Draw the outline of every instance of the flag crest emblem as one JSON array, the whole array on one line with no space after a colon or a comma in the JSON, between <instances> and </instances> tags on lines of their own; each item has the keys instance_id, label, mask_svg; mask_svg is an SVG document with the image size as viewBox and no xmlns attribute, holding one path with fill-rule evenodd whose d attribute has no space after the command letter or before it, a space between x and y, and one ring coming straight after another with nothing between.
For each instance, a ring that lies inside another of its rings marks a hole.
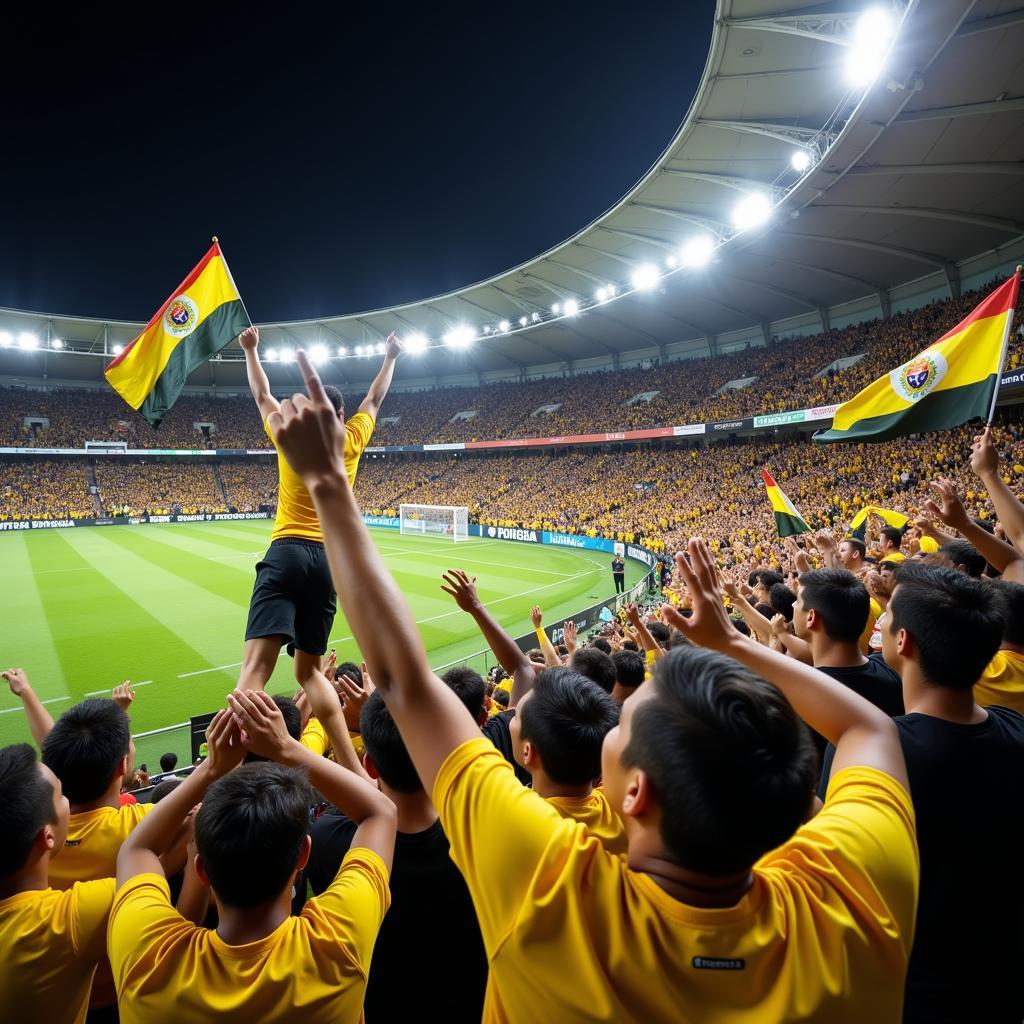
<instances>
[{"instance_id":1,"label":"flag crest emblem","mask_svg":"<svg viewBox=\"0 0 1024 1024\"><path fill-rule=\"evenodd\" d=\"M894 390L905 400L916 402L934 390L947 374L948 366L945 357L939 352L925 351L890 373L890 379Z\"/></svg>"},{"instance_id":2,"label":"flag crest emblem","mask_svg":"<svg viewBox=\"0 0 1024 1024\"><path fill-rule=\"evenodd\" d=\"M166 332L174 337L185 337L193 331L198 323L198 310L194 301L186 295L182 294L173 299L166 311L164 319Z\"/></svg>"}]
</instances>

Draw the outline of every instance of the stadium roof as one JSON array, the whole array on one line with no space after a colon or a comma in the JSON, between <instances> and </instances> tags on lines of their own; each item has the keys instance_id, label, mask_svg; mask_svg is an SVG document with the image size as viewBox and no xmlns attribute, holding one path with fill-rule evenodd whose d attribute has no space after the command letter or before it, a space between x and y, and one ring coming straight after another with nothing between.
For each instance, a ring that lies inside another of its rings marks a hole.
<instances>
[{"instance_id":1,"label":"stadium roof","mask_svg":"<svg viewBox=\"0 0 1024 1024\"><path fill-rule=\"evenodd\" d=\"M429 350L399 363L398 381L487 374L600 359L613 363L630 354L713 353L721 336L740 331L777 334L773 324L811 313L827 328L830 308L870 295L886 314L892 288L937 272L955 295L962 262L989 250L1021 251L1024 225L1024 7L1005 0L911 0L890 5L898 33L883 70L869 87L851 87L845 72L865 0L820 4L763 0L719 0L705 73L681 127L649 172L622 200L561 245L490 280L404 306L324 319L262 325L266 348L326 347L333 358L323 374L342 385L367 381L377 363L353 355L357 346L375 347L390 330L429 338ZM49 378L97 380L104 362L66 351L78 347L99 355L132 338L141 325L0 311L0 328L63 338L66 350L33 354L0 348L0 376L38 376L43 357ZM234 346L195 374L189 383L241 386L245 375ZM739 232L731 221L735 205L754 192L775 204L767 224ZM710 237L718 246L706 267L681 266L681 247L696 235ZM280 366L271 372L275 387L297 379L295 368ZM655 277L648 289L634 288L634 274L643 266ZM476 332L472 343L459 349L441 341L458 342L460 329ZM811 164L802 172L790 164L794 151L805 151ZM609 301L594 298L611 285L617 292Z\"/></svg>"}]
</instances>

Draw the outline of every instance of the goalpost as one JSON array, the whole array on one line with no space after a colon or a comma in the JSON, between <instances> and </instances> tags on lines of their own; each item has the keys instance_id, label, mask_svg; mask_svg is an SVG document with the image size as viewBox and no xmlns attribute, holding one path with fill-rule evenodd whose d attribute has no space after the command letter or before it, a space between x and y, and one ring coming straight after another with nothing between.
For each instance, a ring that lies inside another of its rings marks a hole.
<instances>
[{"instance_id":1,"label":"goalpost","mask_svg":"<svg viewBox=\"0 0 1024 1024\"><path fill-rule=\"evenodd\" d=\"M399 509L400 513L400 535L436 535L456 542L468 539L468 508L464 506L441 506L401 504Z\"/></svg>"}]
</instances>

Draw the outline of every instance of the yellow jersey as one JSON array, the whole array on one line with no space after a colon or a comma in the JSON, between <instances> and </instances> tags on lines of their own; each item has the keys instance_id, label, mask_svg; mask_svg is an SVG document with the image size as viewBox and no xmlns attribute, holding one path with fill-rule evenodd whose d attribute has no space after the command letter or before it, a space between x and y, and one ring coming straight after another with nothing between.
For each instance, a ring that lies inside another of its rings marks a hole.
<instances>
[{"instance_id":1,"label":"yellow jersey","mask_svg":"<svg viewBox=\"0 0 1024 1024\"><path fill-rule=\"evenodd\" d=\"M25 1022L35 1020L51 1024L78 1024L85 1021L93 978L98 962L105 958L107 925L115 890L114 878L78 883L61 892L52 888L19 893L0 901L0 1004L4 1020Z\"/></svg>"},{"instance_id":2,"label":"yellow jersey","mask_svg":"<svg viewBox=\"0 0 1024 1024\"><path fill-rule=\"evenodd\" d=\"M322 532L312 499L298 474L296 474L278 448L269 427L264 421L264 429L277 451L279 482L277 511L271 540L283 537L295 537L322 542ZM345 422L346 440L344 454L345 471L350 485L354 485L360 457L371 437L375 424L374 419L366 413L358 412Z\"/></svg>"},{"instance_id":3,"label":"yellow jersey","mask_svg":"<svg viewBox=\"0 0 1024 1024\"><path fill-rule=\"evenodd\" d=\"M63 847L50 861L48 878L51 886L59 890L69 889L75 882L115 877L117 856L123 842L145 815L152 810L153 805L135 803L114 808L106 807L70 814L67 839Z\"/></svg>"},{"instance_id":4,"label":"yellow jersey","mask_svg":"<svg viewBox=\"0 0 1024 1024\"><path fill-rule=\"evenodd\" d=\"M974 687L974 698L976 703L982 706L996 705L1006 707L1024 714L1024 655L1012 651L1000 650L995 655Z\"/></svg>"},{"instance_id":5,"label":"yellow jersey","mask_svg":"<svg viewBox=\"0 0 1024 1024\"><path fill-rule=\"evenodd\" d=\"M456 864L466 879L476 909L491 968L483 1017L484 1022L534 1022L540 1006L547 1021L605 1021L617 1024L696 1021L706 1024L750 1024L799 1019L841 1024L899 1022L915 920L919 869L913 809L908 793L891 777L871 768L853 767L833 776L822 812L754 866L752 888L732 907L710 909L690 906L672 898L647 875L630 869L626 859L610 853L581 823L566 819L535 793L519 785L511 768L485 737L468 741L449 754L436 777L433 795Z\"/></svg>"},{"instance_id":6,"label":"yellow jersey","mask_svg":"<svg viewBox=\"0 0 1024 1024\"><path fill-rule=\"evenodd\" d=\"M590 834L597 836L607 851L620 856L626 856L628 845L624 825L621 818L613 809L602 791L595 788L587 797L550 797L546 800L562 817L582 823Z\"/></svg>"},{"instance_id":7,"label":"yellow jersey","mask_svg":"<svg viewBox=\"0 0 1024 1024\"><path fill-rule=\"evenodd\" d=\"M311 717L301 735L299 743L319 756L327 757L329 760L336 761L332 745L323 726L316 717ZM349 731L349 735L357 755L361 759L365 751L364 745L361 734Z\"/></svg>"},{"instance_id":8,"label":"yellow jersey","mask_svg":"<svg viewBox=\"0 0 1024 1024\"><path fill-rule=\"evenodd\" d=\"M244 945L227 945L215 931L198 927L182 917L170 903L167 879L154 873L135 876L118 890L110 918L108 948L116 982L121 1024L200 1024L214 1020L221 1024L258 1024L262 1022L300 1021L304 1024L348 1024L363 1020L362 1007L373 946L390 901L389 874L382 860L367 848L353 848L346 854L335 880L322 895L308 901L300 915L289 917L267 937Z\"/></svg>"}]
</instances>

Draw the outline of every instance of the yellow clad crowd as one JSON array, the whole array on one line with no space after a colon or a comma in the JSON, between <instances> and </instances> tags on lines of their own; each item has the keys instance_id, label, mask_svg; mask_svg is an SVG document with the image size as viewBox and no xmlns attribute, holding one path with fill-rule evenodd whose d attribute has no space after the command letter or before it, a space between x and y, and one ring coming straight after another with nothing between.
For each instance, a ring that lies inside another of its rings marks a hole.
<instances>
[{"instance_id":1,"label":"yellow clad crowd","mask_svg":"<svg viewBox=\"0 0 1024 1024\"><path fill-rule=\"evenodd\" d=\"M1024 1018L1024 896L1014 882L1024 837L1024 440L1014 406L991 429L976 424L872 445L815 446L806 436L545 453L399 456L365 452L374 418L388 418L400 403L384 397L402 343L390 339L381 379L346 428L335 398L300 352L307 401L276 401L261 373L254 327L245 344L254 396L279 462L8 461L1 464L0 519L83 508L118 513L279 506L273 542L258 567L238 684L208 721L196 765L138 774L130 710L151 695L127 684L51 713L21 666L1 672L32 741L0 748L0 1004L3 1020L143 1024L436 1021L766 1024L801 1020L831 1024L1019 1024ZM525 651L457 559L428 586L451 599L447 614L471 620L499 665L486 679L465 664L435 675L408 606L362 519L367 513L394 515L401 504L467 505L476 523L527 526L642 543L660 554L661 595L646 608L617 598L589 634L534 607ZM827 336L815 354L796 341L713 364L723 374L758 368L769 407L826 397L874 373L854 366L827 385L807 378L813 366L869 346L877 358L895 362L962 309L953 302ZM570 398L554 421L568 428L660 412L622 410L629 379L577 420ZM310 637L317 622L333 623L336 601L360 656L346 663ZM706 382L670 412L740 415L750 394L702 399ZM291 698L264 692L278 659L291 656L299 688ZM765 466L802 516L774 511L760 477ZM51 429L79 436L58 414ZM681 363L662 377L689 380ZM447 436L437 417L421 429Z\"/></svg>"}]
</instances>

